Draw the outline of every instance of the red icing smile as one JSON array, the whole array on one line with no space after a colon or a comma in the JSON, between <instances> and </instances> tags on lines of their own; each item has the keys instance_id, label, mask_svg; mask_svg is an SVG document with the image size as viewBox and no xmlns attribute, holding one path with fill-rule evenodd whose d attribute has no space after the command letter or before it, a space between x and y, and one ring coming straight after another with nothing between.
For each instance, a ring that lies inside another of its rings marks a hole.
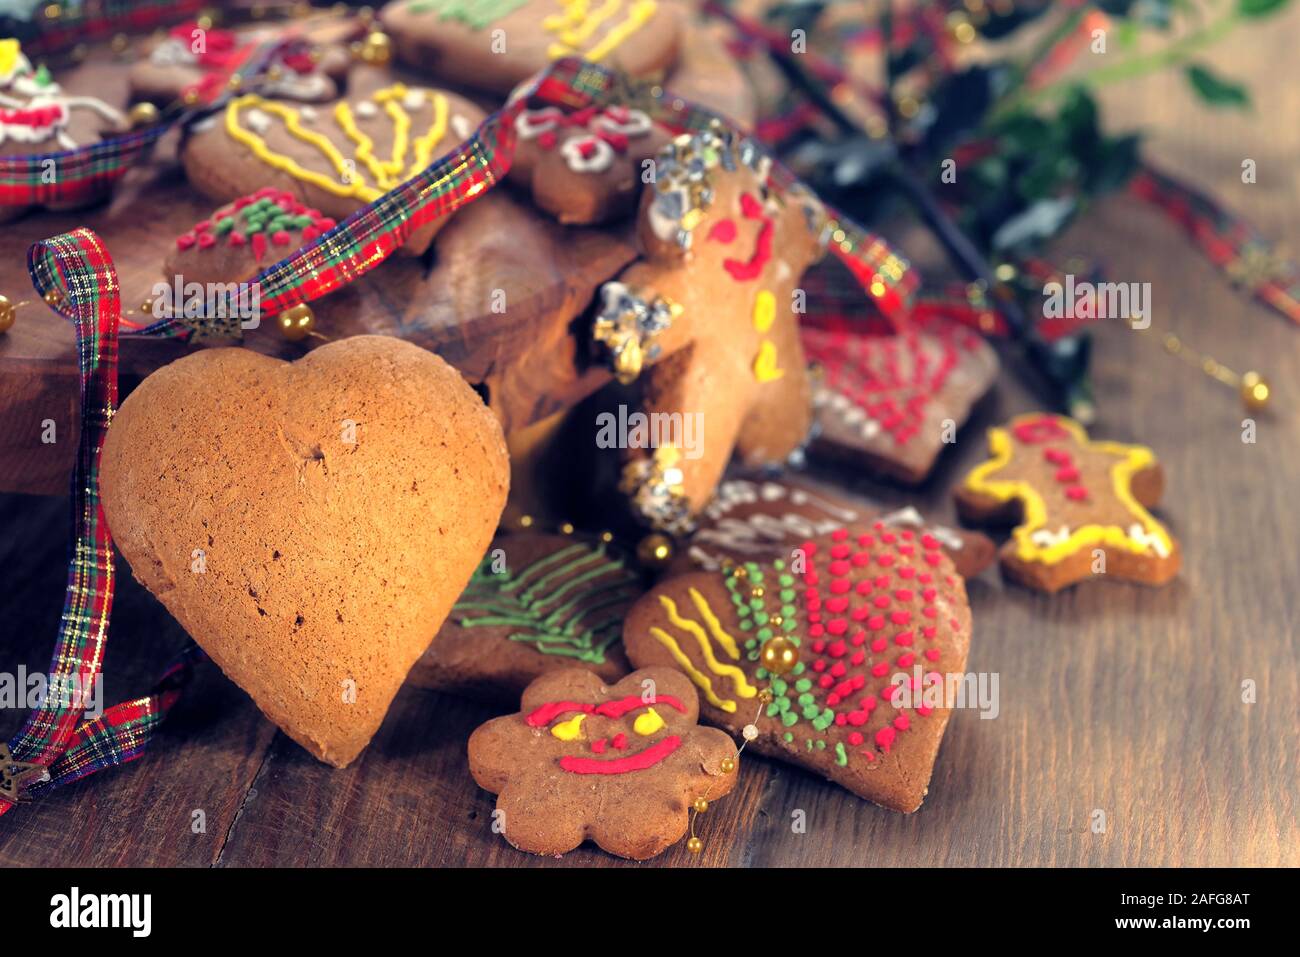
<instances>
[{"instance_id":1,"label":"red icing smile","mask_svg":"<svg viewBox=\"0 0 1300 957\"><path fill-rule=\"evenodd\" d=\"M762 225L756 237L753 251L748 260L724 259L723 268L738 282L758 279L771 257L775 226L771 218L765 215L761 202L751 194L741 194L740 201L743 216L747 219L760 221ZM735 222L723 219L711 228L707 238L725 244L733 242L737 233Z\"/></svg>"},{"instance_id":2,"label":"red icing smile","mask_svg":"<svg viewBox=\"0 0 1300 957\"><path fill-rule=\"evenodd\" d=\"M578 712L616 719L620 718L634 710L655 705L666 705L684 714L686 710L680 699L671 695L656 695L646 699L636 694L597 705L566 700L545 703L525 716L525 724L535 728L544 727L561 715ZM612 775L647 769L659 763L675 751L681 744L681 736L670 735L641 751L609 759L599 760L594 758L565 755L558 760L561 768L572 773ZM591 751L596 754L604 754L610 742L603 738L591 742ZM612 741L613 748L620 752L626 750L627 736L619 732Z\"/></svg>"}]
</instances>

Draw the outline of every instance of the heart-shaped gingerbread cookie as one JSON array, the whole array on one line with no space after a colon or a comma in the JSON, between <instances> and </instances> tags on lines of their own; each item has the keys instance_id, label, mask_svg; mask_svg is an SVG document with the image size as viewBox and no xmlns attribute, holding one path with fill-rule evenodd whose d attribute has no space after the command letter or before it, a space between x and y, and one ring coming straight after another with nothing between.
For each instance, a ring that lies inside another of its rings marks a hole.
<instances>
[{"instance_id":1,"label":"heart-shaped gingerbread cookie","mask_svg":"<svg viewBox=\"0 0 1300 957\"><path fill-rule=\"evenodd\" d=\"M114 538L136 577L161 601L228 676L248 692L267 717L319 759L343 768L367 745L410 668L438 630L490 541L508 493L509 468L501 427L470 386L438 356L394 338L363 336L324 345L292 364L240 348L198 351L152 373L118 409L103 449L102 484L105 515Z\"/></svg>"},{"instance_id":2,"label":"heart-shaped gingerbread cookie","mask_svg":"<svg viewBox=\"0 0 1300 957\"><path fill-rule=\"evenodd\" d=\"M664 664L683 669L701 690L701 719L741 735L751 722L758 731L749 748L815 770L860 796L897 811L912 812L922 803L951 708L934 676L960 675L965 667L971 631L971 617L963 581L935 537L878 523L839 529L806 542L792 558L738 564L725 571L689 573L663 582L634 605L625 623L624 646L636 667ZM761 666L763 646L773 638L784 638L798 649L798 663L784 676L774 676ZM769 703L761 699L764 684L773 696Z\"/></svg>"}]
</instances>

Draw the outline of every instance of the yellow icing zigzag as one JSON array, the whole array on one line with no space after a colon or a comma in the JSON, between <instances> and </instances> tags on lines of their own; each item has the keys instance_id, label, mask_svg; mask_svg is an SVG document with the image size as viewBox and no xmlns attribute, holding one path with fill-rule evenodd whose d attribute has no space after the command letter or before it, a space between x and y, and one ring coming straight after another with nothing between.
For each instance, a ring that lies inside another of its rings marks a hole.
<instances>
[{"instance_id":1,"label":"yellow icing zigzag","mask_svg":"<svg viewBox=\"0 0 1300 957\"><path fill-rule=\"evenodd\" d=\"M1009 463L1015 448L1009 429L994 426L988 433L991 458L970 472L962 485L969 490L1002 501L1021 500L1024 512L1023 520L1012 532L1018 559L1053 564L1085 548L1104 545L1138 554L1147 554L1149 546L1130 537L1125 529L1114 525L1086 525L1072 531L1067 538L1046 546L1037 545L1032 540L1033 533L1047 525L1047 506L1038 491L1025 481L990 478ZM1143 527L1148 535L1158 539L1167 553L1172 551L1172 542L1164 528L1132 495L1130 485L1135 474L1157 463L1150 448L1109 441L1091 441L1082 427L1066 417L1056 417L1056 421L1071 434L1082 449L1102 451L1123 457L1111 470L1112 487L1115 495ZM1037 419L1037 415L1031 414L1011 420L1012 428L1023 419Z\"/></svg>"},{"instance_id":2,"label":"yellow icing zigzag","mask_svg":"<svg viewBox=\"0 0 1300 957\"><path fill-rule=\"evenodd\" d=\"M319 132L303 127L299 110L251 93L231 100L226 109L225 127L229 136L249 149L265 164L334 195L371 202L429 165L433 151L446 134L449 104L443 94L421 91L426 98L432 97L434 116L429 130L415 141L414 155L408 167L403 165L410 146L409 133L411 121L400 101L408 95L408 89L400 83L375 92L372 99L383 106L394 124L393 159L384 162L373 155L373 141L357 128L351 107L345 102L338 103L333 114L341 130L356 146L356 159L369 170L375 184L366 183L330 139ZM252 108L281 118L288 134L318 149L337 173L337 179L304 167L289 156L272 151L261 136L243 126L240 121L241 113Z\"/></svg>"},{"instance_id":3,"label":"yellow icing zigzag","mask_svg":"<svg viewBox=\"0 0 1300 957\"><path fill-rule=\"evenodd\" d=\"M675 639L662 629L652 626L649 630L658 641L665 646L675 661L702 691L707 701L714 706L729 713L733 713L738 709L735 700L723 700L714 692L710 678L698 669L687 655L683 652Z\"/></svg>"},{"instance_id":4,"label":"yellow icing zigzag","mask_svg":"<svg viewBox=\"0 0 1300 957\"><path fill-rule=\"evenodd\" d=\"M589 0L560 0L564 12L543 19L543 27L559 39L548 48L548 55L553 59L576 54L592 62L598 62L622 44L654 16L657 9L657 0L634 0L625 19L612 25L601 40L584 51L582 47L606 21L612 21L623 6L623 0L607 0L595 10L591 11Z\"/></svg>"},{"instance_id":5,"label":"yellow icing zigzag","mask_svg":"<svg viewBox=\"0 0 1300 957\"><path fill-rule=\"evenodd\" d=\"M731 679L737 694L744 699L757 696L757 689L748 682L743 671L735 666L718 661L708 635L697 621L681 617L674 601L666 595L660 595L659 600L674 627L689 633L694 637L708 668L713 674ZM682 652L675 639L661 629L652 628L651 632L670 652L678 663L704 692L708 701L723 710L735 712L736 701L720 699L713 691L711 679ZM689 592L694 603L701 612L714 636L733 659L739 659L739 650L734 639L723 630L720 623L701 594L693 588Z\"/></svg>"},{"instance_id":6,"label":"yellow icing zigzag","mask_svg":"<svg viewBox=\"0 0 1300 957\"><path fill-rule=\"evenodd\" d=\"M689 587L688 592L693 602L713 637L717 641L732 660L740 660L740 649L735 639L721 627L721 623L711 609L703 595L695 587Z\"/></svg>"}]
</instances>

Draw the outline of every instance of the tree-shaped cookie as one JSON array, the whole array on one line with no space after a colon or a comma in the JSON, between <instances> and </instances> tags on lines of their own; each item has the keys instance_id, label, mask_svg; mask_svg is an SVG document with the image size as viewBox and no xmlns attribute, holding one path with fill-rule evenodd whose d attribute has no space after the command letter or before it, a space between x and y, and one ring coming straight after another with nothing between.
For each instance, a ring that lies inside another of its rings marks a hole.
<instances>
[{"instance_id":1,"label":"tree-shaped cookie","mask_svg":"<svg viewBox=\"0 0 1300 957\"><path fill-rule=\"evenodd\" d=\"M1109 577L1160 585L1173 578L1180 566L1179 544L1146 509L1157 503L1163 491L1163 471L1149 448L1116 442L1090 440L1082 426L1064 416L1032 412L1012 419L1006 426L988 430L990 459L970 472L955 493L960 514L970 522L1017 523L999 555L1006 575L1027 585L1051 592L1092 577Z\"/></svg>"},{"instance_id":2,"label":"tree-shaped cookie","mask_svg":"<svg viewBox=\"0 0 1300 957\"><path fill-rule=\"evenodd\" d=\"M639 571L612 544L571 535L520 532L498 536L455 605L447 621L414 670L410 679L423 687L452 690L478 697L516 700L528 683L545 672L576 666L588 668L610 683L631 671L621 645L622 623L628 609L644 590Z\"/></svg>"},{"instance_id":3,"label":"tree-shaped cookie","mask_svg":"<svg viewBox=\"0 0 1300 957\"><path fill-rule=\"evenodd\" d=\"M621 380L640 378L643 411L667 424L693 418L703 430L704 441L698 450L663 441L651 453L637 454L624 469L624 484L638 513L656 527L679 532L709 499L734 451L745 465L780 463L806 439L811 419L809 387L794 308L794 291L805 269L820 255L821 208L808 194L774 191L769 184L770 162L751 141L738 141L729 132L709 130L677 138L656 160L654 188L644 190L638 223L641 258L603 288L593 335Z\"/></svg>"},{"instance_id":4,"label":"tree-shaped cookie","mask_svg":"<svg viewBox=\"0 0 1300 957\"><path fill-rule=\"evenodd\" d=\"M512 179L529 187L535 204L564 224L587 224L605 222L622 217L632 210L640 187L643 163L665 145L669 137L645 112L626 106L591 107L567 112L554 106L523 110L516 119L517 148L510 173Z\"/></svg>"},{"instance_id":5,"label":"tree-shaped cookie","mask_svg":"<svg viewBox=\"0 0 1300 957\"><path fill-rule=\"evenodd\" d=\"M967 686L964 671L971 633L971 616L963 582L935 537L879 522L842 528L810 539L784 559L739 563L721 571L688 573L662 581L635 604L625 623L624 645L635 666L669 665L683 670L700 689L702 720L746 737L752 750L814 770L862 797L896 810L912 812L922 803L952 706L958 703L947 689ZM791 645L798 660L784 674L771 674L764 666L764 648ZM968 706L979 704L966 692Z\"/></svg>"},{"instance_id":6,"label":"tree-shaped cookie","mask_svg":"<svg viewBox=\"0 0 1300 957\"><path fill-rule=\"evenodd\" d=\"M468 748L470 770L479 786L497 795L495 819L507 841L519 849L538 854L557 855L572 850L588 838L610 853L638 860L653 858L681 838L687 829L689 809L697 798L711 800L725 796L735 786L737 746L724 732L698 726L699 702L690 680L672 668L649 668L634 672L608 688L593 672L581 669L556 670L536 679L523 693L520 712L486 722L471 735Z\"/></svg>"},{"instance_id":7,"label":"tree-shaped cookie","mask_svg":"<svg viewBox=\"0 0 1300 957\"><path fill-rule=\"evenodd\" d=\"M207 195L221 202L232 201L267 184L291 193L302 202L340 220L406 181L470 136L485 115L477 106L452 93L394 83L320 106L288 104L250 93L232 99L212 123L196 130L183 147L182 158L191 183ZM445 219L418 230L403 247L409 252L421 254Z\"/></svg>"}]
</instances>

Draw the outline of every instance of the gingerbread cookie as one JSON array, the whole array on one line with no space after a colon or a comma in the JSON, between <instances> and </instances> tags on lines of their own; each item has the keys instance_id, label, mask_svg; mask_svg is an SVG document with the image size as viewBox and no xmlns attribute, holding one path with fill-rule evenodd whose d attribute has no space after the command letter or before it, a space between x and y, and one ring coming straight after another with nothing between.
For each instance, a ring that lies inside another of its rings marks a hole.
<instances>
[{"instance_id":1,"label":"gingerbread cookie","mask_svg":"<svg viewBox=\"0 0 1300 957\"><path fill-rule=\"evenodd\" d=\"M611 684L631 671L621 645L622 624L627 610L644 590L639 572L613 544L572 535L521 532L497 536L438 635L412 671L410 681L423 687L452 691L493 700L513 700L539 675L553 670L581 665Z\"/></svg>"},{"instance_id":2,"label":"gingerbread cookie","mask_svg":"<svg viewBox=\"0 0 1300 957\"><path fill-rule=\"evenodd\" d=\"M386 5L380 14L385 30L391 35L398 58L413 68L427 71L445 81L505 94L562 57L579 57L633 76L648 76L669 71L676 59L681 29L678 9L660 0L402 0Z\"/></svg>"},{"instance_id":3,"label":"gingerbread cookie","mask_svg":"<svg viewBox=\"0 0 1300 957\"><path fill-rule=\"evenodd\" d=\"M767 563L775 559L786 559L807 540L843 527L881 523L881 528L904 529L935 538L963 577L975 576L992 562L996 550L992 541L981 534L929 522L912 506L891 510L871 508L827 490L786 478L747 479L732 477L721 482L714 497L697 518L696 527L670 568L679 573L699 569L712 571L735 562Z\"/></svg>"},{"instance_id":4,"label":"gingerbread cookie","mask_svg":"<svg viewBox=\"0 0 1300 957\"><path fill-rule=\"evenodd\" d=\"M682 669L702 691L702 719L749 738L752 750L817 771L861 797L898 811L913 812L922 803L953 701L934 693L935 677L963 673L971 634L971 617L963 581L932 536L880 526L868 530L842 529L806 541L795 559L744 563L727 571L690 573L661 582L634 606L625 624L624 647L635 666L668 665ZM793 648L798 660L787 674L775 676L762 667L763 649L778 638Z\"/></svg>"},{"instance_id":5,"label":"gingerbread cookie","mask_svg":"<svg viewBox=\"0 0 1300 957\"><path fill-rule=\"evenodd\" d=\"M181 278L183 282L212 283L235 283L252 279L269 265L288 256L304 244L313 240L336 225L334 220L305 205L292 193L271 187L264 188L220 208L178 237L163 267L167 276Z\"/></svg>"},{"instance_id":6,"label":"gingerbread cookie","mask_svg":"<svg viewBox=\"0 0 1300 957\"><path fill-rule=\"evenodd\" d=\"M826 328L806 325L800 330L806 355L820 368L813 391L817 431L808 451L814 456L837 460L913 484L924 481L945 445L956 441L956 430L965 422L973 406L991 387L1000 368L995 351L976 333L955 323L937 320L899 334L873 335L859 333L842 325Z\"/></svg>"},{"instance_id":7,"label":"gingerbread cookie","mask_svg":"<svg viewBox=\"0 0 1300 957\"><path fill-rule=\"evenodd\" d=\"M195 23L175 26L163 38L151 44L146 55L132 66L128 76L132 99L166 106L183 99L207 104L229 89L235 77L259 48L276 38L272 30L233 31L201 28ZM319 103L337 98L351 62L344 47L337 45L317 45L302 37L277 46L258 84L258 92L270 98Z\"/></svg>"},{"instance_id":8,"label":"gingerbread cookie","mask_svg":"<svg viewBox=\"0 0 1300 957\"><path fill-rule=\"evenodd\" d=\"M440 627L490 542L506 498L509 474L504 439L496 419L458 372L437 356L394 337L362 336L324 344L292 364L245 349L201 349L152 373L128 397L113 418L102 454L103 509L114 540L135 574L233 681L247 691L266 716L317 758L340 768L350 763L372 738L408 671Z\"/></svg>"},{"instance_id":9,"label":"gingerbread cookie","mask_svg":"<svg viewBox=\"0 0 1300 957\"><path fill-rule=\"evenodd\" d=\"M672 668L648 668L632 673L608 688L596 674L582 669L555 670L538 678L523 692L520 712L486 722L471 735L468 748L470 770L478 785L497 796L495 819L509 844L533 854L560 855L588 840L621 857L643 860L656 856L678 841L687 830L689 809L697 798L718 799L732 791L737 777L737 748L723 732L698 726L699 703L690 681Z\"/></svg>"},{"instance_id":10,"label":"gingerbread cookie","mask_svg":"<svg viewBox=\"0 0 1300 957\"><path fill-rule=\"evenodd\" d=\"M290 105L252 93L233 98L221 112L195 128L182 149L183 163L192 185L217 201L230 202L266 184L293 194L301 202L340 220L414 176L470 136L486 114L467 100L451 93L394 83L326 105ZM419 229L403 247L414 255L424 251L445 219Z\"/></svg>"},{"instance_id":11,"label":"gingerbread cookie","mask_svg":"<svg viewBox=\"0 0 1300 957\"><path fill-rule=\"evenodd\" d=\"M644 164L668 142L669 137L645 112L625 106L593 107L567 112L554 106L523 110L516 119L517 147L510 175L514 181L529 187L534 203L564 224L604 223L627 215L633 210L641 186Z\"/></svg>"},{"instance_id":12,"label":"gingerbread cookie","mask_svg":"<svg viewBox=\"0 0 1300 957\"><path fill-rule=\"evenodd\" d=\"M676 425L683 438L689 423L708 430L693 449L680 438L660 438L653 450L635 450L623 473L624 487L638 516L655 527L680 533L710 498L733 453L748 467L781 462L805 440L811 420L810 392L793 304L794 291L805 268L821 254L822 208L806 193L775 195L769 179L770 161L755 144L721 129L680 137L657 158L655 187L644 192L637 227L642 257L602 289L593 334L616 374L626 382L640 376L642 407L651 425ZM642 363L654 363L641 375Z\"/></svg>"},{"instance_id":13,"label":"gingerbread cookie","mask_svg":"<svg viewBox=\"0 0 1300 957\"><path fill-rule=\"evenodd\" d=\"M43 65L35 69L24 54L18 39L0 39L0 156L28 156L63 152L92 144L106 134L126 132L129 124L122 112L96 97L67 94ZM30 207L0 205L0 223L14 218ZM66 208L58 204L50 204L51 208Z\"/></svg>"},{"instance_id":14,"label":"gingerbread cookie","mask_svg":"<svg viewBox=\"0 0 1300 957\"><path fill-rule=\"evenodd\" d=\"M1017 523L999 555L1005 575L1033 588L1051 592L1093 577L1117 578L1153 585L1164 584L1177 574L1181 561L1179 544L1147 510L1159 501L1164 486L1163 471L1150 448L1116 442L1090 440L1082 426L1067 417L1043 413L1030 413L1014 417L1005 428L991 428L987 434L991 459L970 472L955 493L959 513L968 521L983 523Z\"/></svg>"}]
</instances>

